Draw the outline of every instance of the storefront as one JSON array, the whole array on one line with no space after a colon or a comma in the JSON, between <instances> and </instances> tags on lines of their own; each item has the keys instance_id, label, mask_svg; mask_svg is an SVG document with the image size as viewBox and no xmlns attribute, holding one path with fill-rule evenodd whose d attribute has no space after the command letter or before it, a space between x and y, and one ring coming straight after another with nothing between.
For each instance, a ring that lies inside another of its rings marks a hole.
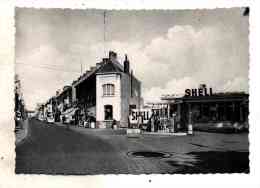
<instances>
[{"instance_id":1,"label":"storefront","mask_svg":"<svg viewBox=\"0 0 260 188\"><path fill-rule=\"evenodd\" d=\"M175 116L176 129L180 131L188 129L188 124L192 124L195 129L201 129L228 128L232 129L239 128L248 128L248 116L249 112L248 107L248 94L242 93L220 93L216 94L201 96L187 96L176 98L165 97L162 99L166 101L170 106L170 116L176 115Z\"/></svg>"},{"instance_id":2,"label":"storefront","mask_svg":"<svg viewBox=\"0 0 260 188\"><path fill-rule=\"evenodd\" d=\"M132 109L130 113L129 119L130 123L130 128L138 128L144 130L142 131L155 132L174 132L173 126L174 124L170 117L169 111L170 112L169 104L163 103L150 103L148 104L147 104L146 108L140 109Z\"/></svg>"}]
</instances>

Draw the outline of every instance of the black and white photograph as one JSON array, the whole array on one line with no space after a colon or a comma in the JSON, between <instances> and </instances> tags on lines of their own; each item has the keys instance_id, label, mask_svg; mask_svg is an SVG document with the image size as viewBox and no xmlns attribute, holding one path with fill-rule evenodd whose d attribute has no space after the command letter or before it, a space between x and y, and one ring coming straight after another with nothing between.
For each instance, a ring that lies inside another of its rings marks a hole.
<instances>
[{"instance_id":1,"label":"black and white photograph","mask_svg":"<svg viewBox=\"0 0 260 188\"><path fill-rule=\"evenodd\" d=\"M16 7L14 16L15 38L14 112L15 116L15 174L75 175L139 174L183 174L250 173L249 156L249 44L249 27L250 7L203 9L135 10L36 8Z\"/></svg>"}]
</instances>

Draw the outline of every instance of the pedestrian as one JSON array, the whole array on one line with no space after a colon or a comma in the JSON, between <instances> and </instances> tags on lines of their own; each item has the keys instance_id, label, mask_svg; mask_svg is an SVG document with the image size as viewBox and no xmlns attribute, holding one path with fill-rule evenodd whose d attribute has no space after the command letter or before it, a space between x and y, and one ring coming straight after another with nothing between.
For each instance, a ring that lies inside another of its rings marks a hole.
<instances>
[{"instance_id":1,"label":"pedestrian","mask_svg":"<svg viewBox=\"0 0 260 188\"><path fill-rule=\"evenodd\" d=\"M156 133L159 129L159 125L160 123L158 115L155 115L154 120L154 128L155 126L154 130Z\"/></svg>"},{"instance_id":2,"label":"pedestrian","mask_svg":"<svg viewBox=\"0 0 260 188\"><path fill-rule=\"evenodd\" d=\"M174 133L175 131L175 114L173 113L171 118L170 119L170 126L171 124L170 132Z\"/></svg>"},{"instance_id":3,"label":"pedestrian","mask_svg":"<svg viewBox=\"0 0 260 188\"><path fill-rule=\"evenodd\" d=\"M62 123L64 124L65 123L65 119L66 119L64 115L62 115Z\"/></svg>"},{"instance_id":4,"label":"pedestrian","mask_svg":"<svg viewBox=\"0 0 260 188\"><path fill-rule=\"evenodd\" d=\"M154 117L155 119L154 114L152 114L149 121L149 127L148 131L153 132L154 132L154 127L155 121Z\"/></svg>"},{"instance_id":5,"label":"pedestrian","mask_svg":"<svg viewBox=\"0 0 260 188\"><path fill-rule=\"evenodd\" d=\"M128 116L128 128L132 128L132 126L130 122L130 116Z\"/></svg>"},{"instance_id":6,"label":"pedestrian","mask_svg":"<svg viewBox=\"0 0 260 188\"><path fill-rule=\"evenodd\" d=\"M114 118L112 124L112 129L117 129L116 120Z\"/></svg>"},{"instance_id":7,"label":"pedestrian","mask_svg":"<svg viewBox=\"0 0 260 188\"><path fill-rule=\"evenodd\" d=\"M79 121L79 109L77 108L75 112L75 125L78 125Z\"/></svg>"},{"instance_id":8,"label":"pedestrian","mask_svg":"<svg viewBox=\"0 0 260 188\"><path fill-rule=\"evenodd\" d=\"M137 119L137 128L140 129L141 129L142 124L143 120L142 116L138 116Z\"/></svg>"}]
</instances>

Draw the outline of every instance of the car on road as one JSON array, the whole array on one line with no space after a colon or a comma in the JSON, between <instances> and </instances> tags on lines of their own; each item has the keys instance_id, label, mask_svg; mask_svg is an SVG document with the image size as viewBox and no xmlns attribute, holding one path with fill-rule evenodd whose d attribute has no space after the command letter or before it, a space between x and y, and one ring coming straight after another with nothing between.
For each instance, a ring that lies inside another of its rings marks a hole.
<instances>
[{"instance_id":1,"label":"car on road","mask_svg":"<svg viewBox=\"0 0 260 188\"><path fill-rule=\"evenodd\" d=\"M15 115L15 119L16 121L20 121L22 119L21 112L17 111L16 111Z\"/></svg>"},{"instance_id":2,"label":"car on road","mask_svg":"<svg viewBox=\"0 0 260 188\"><path fill-rule=\"evenodd\" d=\"M75 121L75 113L77 109L78 108L70 108L65 111L61 113L61 119L63 123L73 124Z\"/></svg>"},{"instance_id":3,"label":"car on road","mask_svg":"<svg viewBox=\"0 0 260 188\"><path fill-rule=\"evenodd\" d=\"M54 123L55 122L54 115L52 112L47 112L47 117L45 119L46 122L49 123Z\"/></svg>"},{"instance_id":4,"label":"car on road","mask_svg":"<svg viewBox=\"0 0 260 188\"><path fill-rule=\"evenodd\" d=\"M54 117L53 116L51 117L47 117L47 122L50 123L54 123Z\"/></svg>"}]
</instances>

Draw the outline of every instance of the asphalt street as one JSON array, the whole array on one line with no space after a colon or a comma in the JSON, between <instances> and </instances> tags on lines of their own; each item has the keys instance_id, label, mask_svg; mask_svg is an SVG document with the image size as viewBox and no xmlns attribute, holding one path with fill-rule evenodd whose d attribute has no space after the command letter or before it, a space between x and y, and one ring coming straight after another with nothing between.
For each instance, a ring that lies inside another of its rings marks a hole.
<instances>
[{"instance_id":1,"label":"asphalt street","mask_svg":"<svg viewBox=\"0 0 260 188\"><path fill-rule=\"evenodd\" d=\"M119 131L90 129L80 128L71 126L68 130L65 126L60 126L39 121L33 118L29 122L30 133L24 142L16 147L16 173L32 174L88 174L92 175L97 174L123 174L180 173L236 173L240 172L249 173L248 144L248 133L238 134L224 134L196 132L194 136L168 136L142 135L134 137L130 137L124 134ZM157 157L149 154L149 152L162 152L170 155ZM145 152L145 158L138 155L132 155L136 152Z\"/></svg>"}]
</instances>

